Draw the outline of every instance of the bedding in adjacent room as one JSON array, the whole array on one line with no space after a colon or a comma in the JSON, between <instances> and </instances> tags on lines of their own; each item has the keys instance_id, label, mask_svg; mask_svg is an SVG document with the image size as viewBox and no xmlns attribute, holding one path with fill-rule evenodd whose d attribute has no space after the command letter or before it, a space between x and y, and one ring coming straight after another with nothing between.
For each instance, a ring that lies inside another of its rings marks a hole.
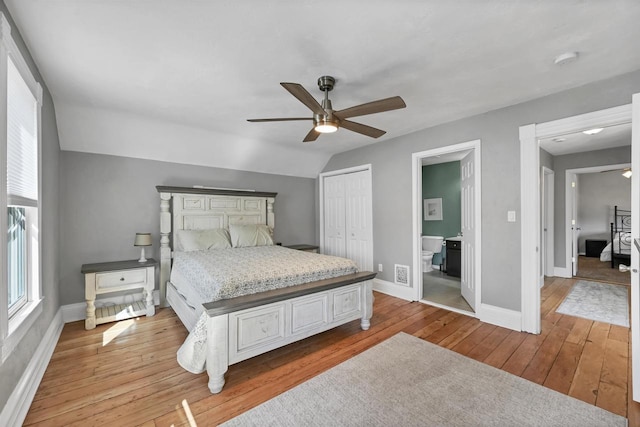
<instances>
[{"instance_id":1,"label":"bedding in adjacent room","mask_svg":"<svg viewBox=\"0 0 640 427\"><path fill-rule=\"evenodd\" d=\"M631 254L631 244L632 240L630 232L618 232L615 236L613 242L613 252L616 254L628 255ZM607 261L611 261L612 251L612 244L610 241L606 246L601 253L600 257L600 261L606 262Z\"/></svg>"}]
</instances>

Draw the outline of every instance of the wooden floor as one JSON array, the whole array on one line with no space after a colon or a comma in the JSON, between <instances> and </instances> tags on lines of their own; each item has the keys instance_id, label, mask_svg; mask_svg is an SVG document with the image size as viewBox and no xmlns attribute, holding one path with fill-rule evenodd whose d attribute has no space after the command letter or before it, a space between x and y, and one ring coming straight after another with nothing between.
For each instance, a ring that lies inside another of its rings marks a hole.
<instances>
[{"instance_id":1,"label":"wooden floor","mask_svg":"<svg viewBox=\"0 0 640 427\"><path fill-rule=\"evenodd\" d=\"M162 309L153 317L102 325L91 331L84 331L82 321L66 325L25 421L25 425L76 426L152 426L189 425L190 416L195 420L191 425L217 425L297 385L402 331L626 417L628 408L629 350L629 329L554 313L574 282L570 279L549 280L542 290L542 332L539 336L521 333L483 323L473 318L416 302L410 303L377 292L370 331L361 331L357 321L232 366L229 370L224 390L218 395L209 394L206 374L193 375L179 367L175 358L176 351L186 336L184 328L171 309Z\"/></svg>"}]
</instances>

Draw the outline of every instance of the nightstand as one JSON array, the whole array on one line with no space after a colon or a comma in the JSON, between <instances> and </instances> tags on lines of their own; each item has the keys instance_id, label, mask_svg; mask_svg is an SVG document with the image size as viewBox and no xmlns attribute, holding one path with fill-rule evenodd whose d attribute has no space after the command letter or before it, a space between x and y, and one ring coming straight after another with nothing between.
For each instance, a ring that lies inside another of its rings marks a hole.
<instances>
[{"instance_id":1,"label":"nightstand","mask_svg":"<svg viewBox=\"0 0 640 427\"><path fill-rule=\"evenodd\" d=\"M134 260L87 264L82 265L81 271L85 276L85 297L87 306L86 311L85 330L93 329L99 324L126 319L143 315L152 316L156 313L153 301L153 291L155 287L155 269L158 263L153 259L148 259L145 263ZM97 295L130 290L143 289L143 300L136 301L129 303L95 308L95 300Z\"/></svg>"},{"instance_id":2,"label":"nightstand","mask_svg":"<svg viewBox=\"0 0 640 427\"><path fill-rule=\"evenodd\" d=\"M319 246L315 245L303 244L299 244L295 245L285 245L284 247L297 250L305 251L309 252L318 253Z\"/></svg>"}]
</instances>

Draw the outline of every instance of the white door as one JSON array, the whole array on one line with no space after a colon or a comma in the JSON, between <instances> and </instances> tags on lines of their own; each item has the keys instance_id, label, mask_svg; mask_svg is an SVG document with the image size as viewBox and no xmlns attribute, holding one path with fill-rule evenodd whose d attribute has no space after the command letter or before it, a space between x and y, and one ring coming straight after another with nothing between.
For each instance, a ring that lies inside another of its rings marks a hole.
<instances>
[{"instance_id":1,"label":"white door","mask_svg":"<svg viewBox=\"0 0 640 427\"><path fill-rule=\"evenodd\" d=\"M633 245L631 259L631 327L632 349L632 380L633 400L640 402L640 292L639 288L640 284L638 269L640 268L639 258L639 252L637 246ZM631 206L632 214L632 221L631 228L632 236L637 243L640 238L640 94L633 94L632 123L632 192Z\"/></svg>"},{"instance_id":2,"label":"white door","mask_svg":"<svg viewBox=\"0 0 640 427\"><path fill-rule=\"evenodd\" d=\"M373 271L372 240L371 187L370 172L367 170L343 175L345 180L345 195L346 209L345 213L346 221L346 257L356 262L360 271Z\"/></svg>"},{"instance_id":3,"label":"white door","mask_svg":"<svg viewBox=\"0 0 640 427\"><path fill-rule=\"evenodd\" d=\"M368 169L359 171L323 177L323 212L324 234L323 253L348 258L355 261L361 271L373 271L373 245L371 171Z\"/></svg>"},{"instance_id":4,"label":"white door","mask_svg":"<svg viewBox=\"0 0 640 427\"><path fill-rule=\"evenodd\" d=\"M553 269L554 265L553 254L554 254L553 247L553 194L554 172L543 166L541 178L541 192L542 196L541 201L541 217L542 221L541 232L541 243L542 253L540 259L540 287L544 286L544 280L545 276L554 276Z\"/></svg>"},{"instance_id":5,"label":"white door","mask_svg":"<svg viewBox=\"0 0 640 427\"><path fill-rule=\"evenodd\" d=\"M475 260L475 226L474 222L475 216L475 178L474 153L473 150L461 160L461 222L462 236L461 273L461 288L462 296L475 312L476 306L476 280L475 273L476 269L474 264Z\"/></svg>"},{"instance_id":6,"label":"white door","mask_svg":"<svg viewBox=\"0 0 640 427\"><path fill-rule=\"evenodd\" d=\"M324 254L344 257L346 254L346 244L345 235L346 231L345 204L345 180L344 175L324 176L324 245L323 250Z\"/></svg>"},{"instance_id":7,"label":"white door","mask_svg":"<svg viewBox=\"0 0 640 427\"><path fill-rule=\"evenodd\" d=\"M580 230L577 217L578 217L578 186L579 184L578 175L574 174L568 174L570 181L570 192L571 216L570 222L572 239L571 237L571 260L572 276L576 276L578 272L578 241Z\"/></svg>"}]
</instances>

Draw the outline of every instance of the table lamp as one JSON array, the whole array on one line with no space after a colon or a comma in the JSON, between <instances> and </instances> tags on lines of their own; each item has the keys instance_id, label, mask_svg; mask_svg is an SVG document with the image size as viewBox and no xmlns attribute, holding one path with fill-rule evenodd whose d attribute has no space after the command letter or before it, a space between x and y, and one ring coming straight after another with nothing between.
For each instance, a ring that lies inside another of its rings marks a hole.
<instances>
[{"instance_id":1,"label":"table lamp","mask_svg":"<svg viewBox=\"0 0 640 427\"><path fill-rule=\"evenodd\" d=\"M141 256L139 260L140 263L148 261L145 257L145 246L151 246L152 242L151 233L136 233L135 241L134 242L134 246L141 246Z\"/></svg>"}]
</instances>

